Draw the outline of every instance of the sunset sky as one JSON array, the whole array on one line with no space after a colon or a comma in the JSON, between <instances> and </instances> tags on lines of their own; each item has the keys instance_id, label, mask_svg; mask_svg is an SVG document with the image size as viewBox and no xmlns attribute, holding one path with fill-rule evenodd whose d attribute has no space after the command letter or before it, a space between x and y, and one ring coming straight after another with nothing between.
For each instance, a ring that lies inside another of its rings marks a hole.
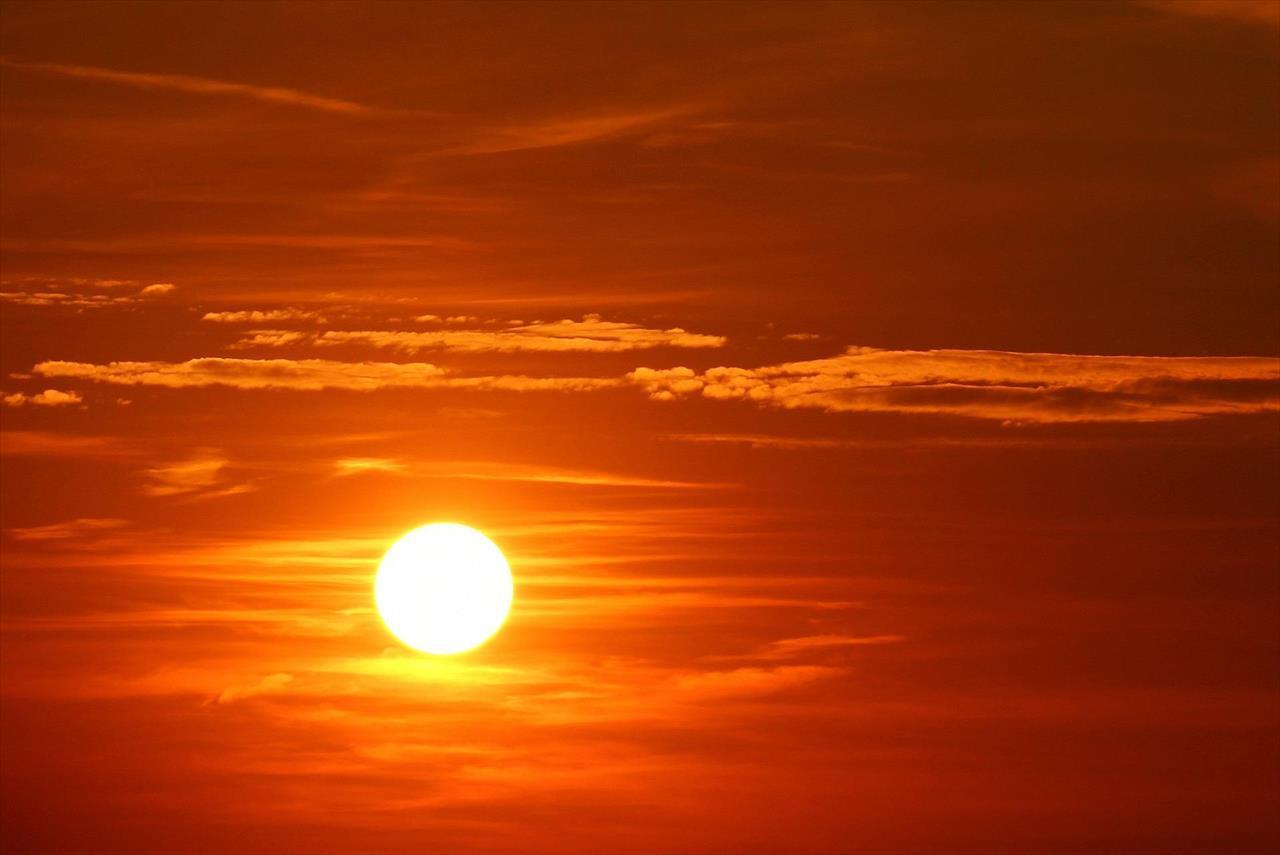
<instances>
[{"instance_id":1,"label":"sunset sky","mask_svg":"<svg viewBox=\"0 0 1280 855\"><path fill-rule=\"evenodd\" d=\"M1002 855L1264 853L1280 845L1280 9L1275 0L1107 2L617 3L5 3L0 11L0 549L0 852L473 855ZM403 533L434 520L474 525L502 548L515 575L515 603L503 630L472 653L434 657L406 647L378 619L371 586L380 557Z\"/></svg>"}]
</instances>

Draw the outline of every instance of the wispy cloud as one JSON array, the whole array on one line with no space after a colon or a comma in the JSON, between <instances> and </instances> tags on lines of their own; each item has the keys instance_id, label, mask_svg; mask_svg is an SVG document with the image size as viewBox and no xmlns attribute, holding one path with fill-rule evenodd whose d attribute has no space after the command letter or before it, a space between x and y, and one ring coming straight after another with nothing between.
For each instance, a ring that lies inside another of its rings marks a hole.
<instances>
[{"instance_id":1,"label":"wispy cloud","mask_svg":"<svg viewBox=\"0 0 1280 855\"><path fill-rule=\"evenodd\" d=\"M1186 420L1205 416L1267 412L1280 409L1280 360L1260 357L1169 357L1081 355L970 350L903 351L850 346L841 356L753 368L719 367L700 373L688 368L637 369L627 376L659 401L694 395L720 400L744 400L771 407L821 409L830 412L887 412L950 415L1013 422L1157 422Z\"/></svg>"},{"instance_id":2,"label":"wispy cloud","mask_svg":"<svg viewBox=\"0 0 1280 855\"><path fill-rule=\"evenodd\" d=\"M825 634L785 639L772 642L755 654L753 658L770 660L779 659L791 659L815 653L862 646L893 644L905 641L903 636L895 635L854 636L837 634Z\"/></svg>"},{"instance_id":3,"label":"wispy cloud","mask_svg":"<svg viewBox=\"0 0 1280 855\"><path fill-rule=\"evenodd\" d=\"M677 677L674 682L675 692L679 699L698 702L720 701L769 695L847 673L843 668L818 665L783 665L774 667L746 667L735 669L695 673Z\"/></svg>"},{"instance_id":4,"label":"wispy cloud","mask_svg":"<svg viewBox=\"0 0 1280 855\"><path fill-rule=\"evenodd\" d=\"M366 391L389 388L441 388L508 391L586 391L619 386L622 380L611 378L570 377L535 377L516 375L478 376L454 376L444 369L429 363L346 362L314 359L236 359L211 357L194 359L179 363L161 362L116 362L101 364L58 361L38 363L33 370L41 376L71 378L102 383L185 388L220 386L240 389L317 391L323 389Z\"/></svg>"},{"instance_id":5,"label":"wispy cloud","mask_svg":"<svg viewBox=\"0 0 1280 855\"><path fill-rule=\"evenodd\" d=\"M826 449L855 447L866 442L861 440L821 437L795 437L761 434L715 433L669 434L666 438L674 441L704 444L746 445L752 448L801 449Z\"/></svg>"},{"instance_id":6,"label":"wispy cloud","mask_svg":"<svg viewBox=\"0 0 1280 855\"><path fill-rule=\"evenodd\" d=\"M14 539L24 541L73 540L88 535L94 535L128 526L127 520L112 518L78 518L68 521L38 526L8 529Z\"/></svg>"},{"instance_id":7,"label":"wispy cloud","mask_svg":"<svg viewBox=\"0 0 1280 855\"><path fill-rule=\"evenodd\" d=\"M256 696L283 691L293 679L293 675L285 672L279 672L268 675L253 683L246 685L232 686L223 690L217 695L216 702L220 704L226 704Z\"/></svg>"},{"instance_id":8,"label":"wispy cloud","mask_svg":"<svg viewBox=\"0 0 1280 855\"><path fill-rule=\"evenodd\" d=\"M682 328L652 329L637 324L604 320L599 315L589 315L579 321L569 320L521 325L505 329L456 329L421 331L375 330L333 331L306 333L278 330L254 330L234 344L236 348L277 347L304 344L318 347L357 344L411 353L433 348L462 352L504 352L527 351L563 352L616 352L664 347L689 348L714 348L723 346L727 340L722 336L691 333ZM447 318L446 322L475 322L475 318ZM439 321L434 316L421 316Z\"/></svg>"},{"instance_id":9,"label":"wispy cloud","mask_svg":"<svg viewBox=\"0 0 1280 855\"><path fill-rule=\"evenodd\" d=\"M334 468L337 475L353 475L367 473L392 473L396 474L405 472L408 467L401 461L385 458L377 458L362 457L358 458L341 458L334 461Z\"/></svg>"},{"instance_id":10,"label":"wispy cloud","mask_svg":"<svg viewBox=\"0 0 1280 855\"><path fill-rule=\"evenodd\" d=\"M252 491L255 487L248 482L233 483L229 480L227 468L230 461L219 449L209 448L197 449L186 459L147 469L146 474L149 480L142 487L142 494L155 497L185 495L197 498L213 498Z\"/></svg>"},{"instance_id":11,"label":"wispy cloud","mask_svg":"<svg viewBox=\"0 0 1280 855\"><path fill-rule=\"evenodd\" d=\"M607 487L706 489L730 485L647 478L620 473L498 462L434 461L410 461L402 459L367 457L344 457L333 461L333 471L340 476L346 476L371 473L428 478L505 481Z\"/></svg>"},{"instance_id":12,"label":"wispy cloud","mask_svg":"<svg viewBox=\"0 0 1280 855\"><path fill-rule=\"evenodd\" d=\"M108 458L127 457L137 454L138 450L129 443L117 437L81 435L31 430L0 431L0 454L20 456L86 458Z\"/></svg>"},{"instance_id":13,"label":"wispy cloud","mask_svg":"<svg viewBox=\"0 0 1280 855\"><path fill-rule=\"evenodd\" d=\"M557 118L505 127L481 134L475 141L444 150L439 154L490 154L576 145L647 132L658 126L690 111L688 107L671 108Z\"/></svg>"},{"instance_id":14,"label":"wispy cloud","mask_svg":"<svg viewBox=\"0 0 1280 855\"><path fill-rule=\"evenodd\" d=\"M365 114L373 111L372 107L352 101L321 96L291 88L255 85L178 74L134 72L91 66L45 62L24 62L0 57L0 65L60 77L90 80L142 89L176 91L204 95L228 95L333 113L350 114Z\"/></svg>"},{"instance_id":15,"label":"wispy cloud","mask_svg":"<svg viewBox=\"0 0 1280 855\"><path fill-rule=\"evenodd\" d=\"M423 465L418 471L433 476L480 480L515 481L586 486L685 489L712 489L732 486L725 484L647 478L612 472L582 470L504 463L475 463L457 462L444 464L439 463Z\"/></svg>"}]
</instances>

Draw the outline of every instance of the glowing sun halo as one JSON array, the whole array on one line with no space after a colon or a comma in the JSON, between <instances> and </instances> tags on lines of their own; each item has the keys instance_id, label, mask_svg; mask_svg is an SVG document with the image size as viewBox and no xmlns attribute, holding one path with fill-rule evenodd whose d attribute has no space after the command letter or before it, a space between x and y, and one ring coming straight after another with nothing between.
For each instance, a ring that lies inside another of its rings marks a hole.
<instances>
[{"instance_id":1,"label":"glowing sun halo","mask_svg":"<svg viewBox=\"0 0 1280 855\"><path fill-rule=\"evenodd\" d=\"M375 601L381 618L390 631L408 646L432 654L454 654L479 646L499 629L511 608L514 582L507 562L500 549L481 532L461 524L439 523L419 527L399 539L383 556L375 581Z\"/></svg>"}]
</instances>

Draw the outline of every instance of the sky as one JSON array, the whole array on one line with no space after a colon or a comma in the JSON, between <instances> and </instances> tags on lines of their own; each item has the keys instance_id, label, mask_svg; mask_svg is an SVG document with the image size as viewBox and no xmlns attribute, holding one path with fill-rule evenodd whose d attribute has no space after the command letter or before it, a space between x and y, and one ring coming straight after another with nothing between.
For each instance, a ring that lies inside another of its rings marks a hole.
<instances>
[{"instance_id":1,"label":"sky","mask_svg":"<svg viewBox=\"0 0 1280 855\"><path fill-rule=\"evenodd\" d=\"M17 853L889 855L1268 852L1280 841L1280 5L1270 0L1151 0L1147 2L573 3L4 3L0 20L0 851ZM403 646L377 618L372 582L381 554L410 529L437 520L474 525L504 550L515 576L515 603L503 630L472 653L437 658Z\"/></svg>"}]
</instances>

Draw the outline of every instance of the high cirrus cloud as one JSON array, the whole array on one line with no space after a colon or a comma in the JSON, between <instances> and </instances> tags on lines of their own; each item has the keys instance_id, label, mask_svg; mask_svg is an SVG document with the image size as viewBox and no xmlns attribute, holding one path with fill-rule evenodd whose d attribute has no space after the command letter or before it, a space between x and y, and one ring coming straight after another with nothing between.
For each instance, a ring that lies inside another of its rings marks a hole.
<instances>
[{"instance_id":1,"label":"high cirrus cloud","mask_svg":"<svg viewBox=\"0 0 1280 855\"><path fill-rule=\"evenodd\" d=\"M578 352L613 352L667 347L688 348L714 348L723 346L727 340L722 336L692 333L678 327L665 329L647 328L636 324L604 320L599 315L588 315L579 321L570 320L522 325L506 329L453 329L421 331L374 330L330 331L312 334L277 330L254 330L235 344L236 348L275 347L300 344L321 347L354 344L411 353L431 349L441 349L459 352L569 351Z\"/></svg>"},{"instance_id":2,"label":"high cirrus cloud","mask_svg":"<svg viewBox=\"0 0 1280 855\"><path fill-rule=\"evenodd\" d=\"M665 369L638 368L627 376L657 400L667 400L695 395L718 400L742 400L781 408L814 408L834 412L882 412L939 414L1028 423L1109 421L1116 422L1165 422L1207 416L1280 410L1280 360L1260 357L1172 357L1079 355L973 350L914 351L851 347L836 357L753 368L717 367L700 373L685 367Z\"/></svg>"},{"instance_id":3,"label":"high cirrus cloud","mask_svg":"<svg viewBox=\"0 0 1280 855\"><path fill-rule=\"evenodd\" d=\"M0 56L0 65L53 76L90 80L149 90L164 90L202 95L235 96L334 113L356 114L370 112L372 108L356 102L318 95L285 87L257 85L205 78L181 74L137 72L91 66L46 62L21 62Z\"/></svg>"},{"instance_id":4,"label":"high cirrus cloud","mask_svg":"<svg viewBox=\"0 0 1280 855\"><path fill-rule=\"evenodd\" d=\"M622 381L611 378L568 377L533 377L517 375L457 376L438 366L428 363L347 362L325 360L199 358L180 362L114 362L101 364L49 360L38 364L32 370L40 376L68 378L120 385L184 388L220 386L242 389L315 391L325 389L368 391L386 388L455 388L518 391L562 390L583 391L619 385Z\"/></svg>"}]
</instances>

